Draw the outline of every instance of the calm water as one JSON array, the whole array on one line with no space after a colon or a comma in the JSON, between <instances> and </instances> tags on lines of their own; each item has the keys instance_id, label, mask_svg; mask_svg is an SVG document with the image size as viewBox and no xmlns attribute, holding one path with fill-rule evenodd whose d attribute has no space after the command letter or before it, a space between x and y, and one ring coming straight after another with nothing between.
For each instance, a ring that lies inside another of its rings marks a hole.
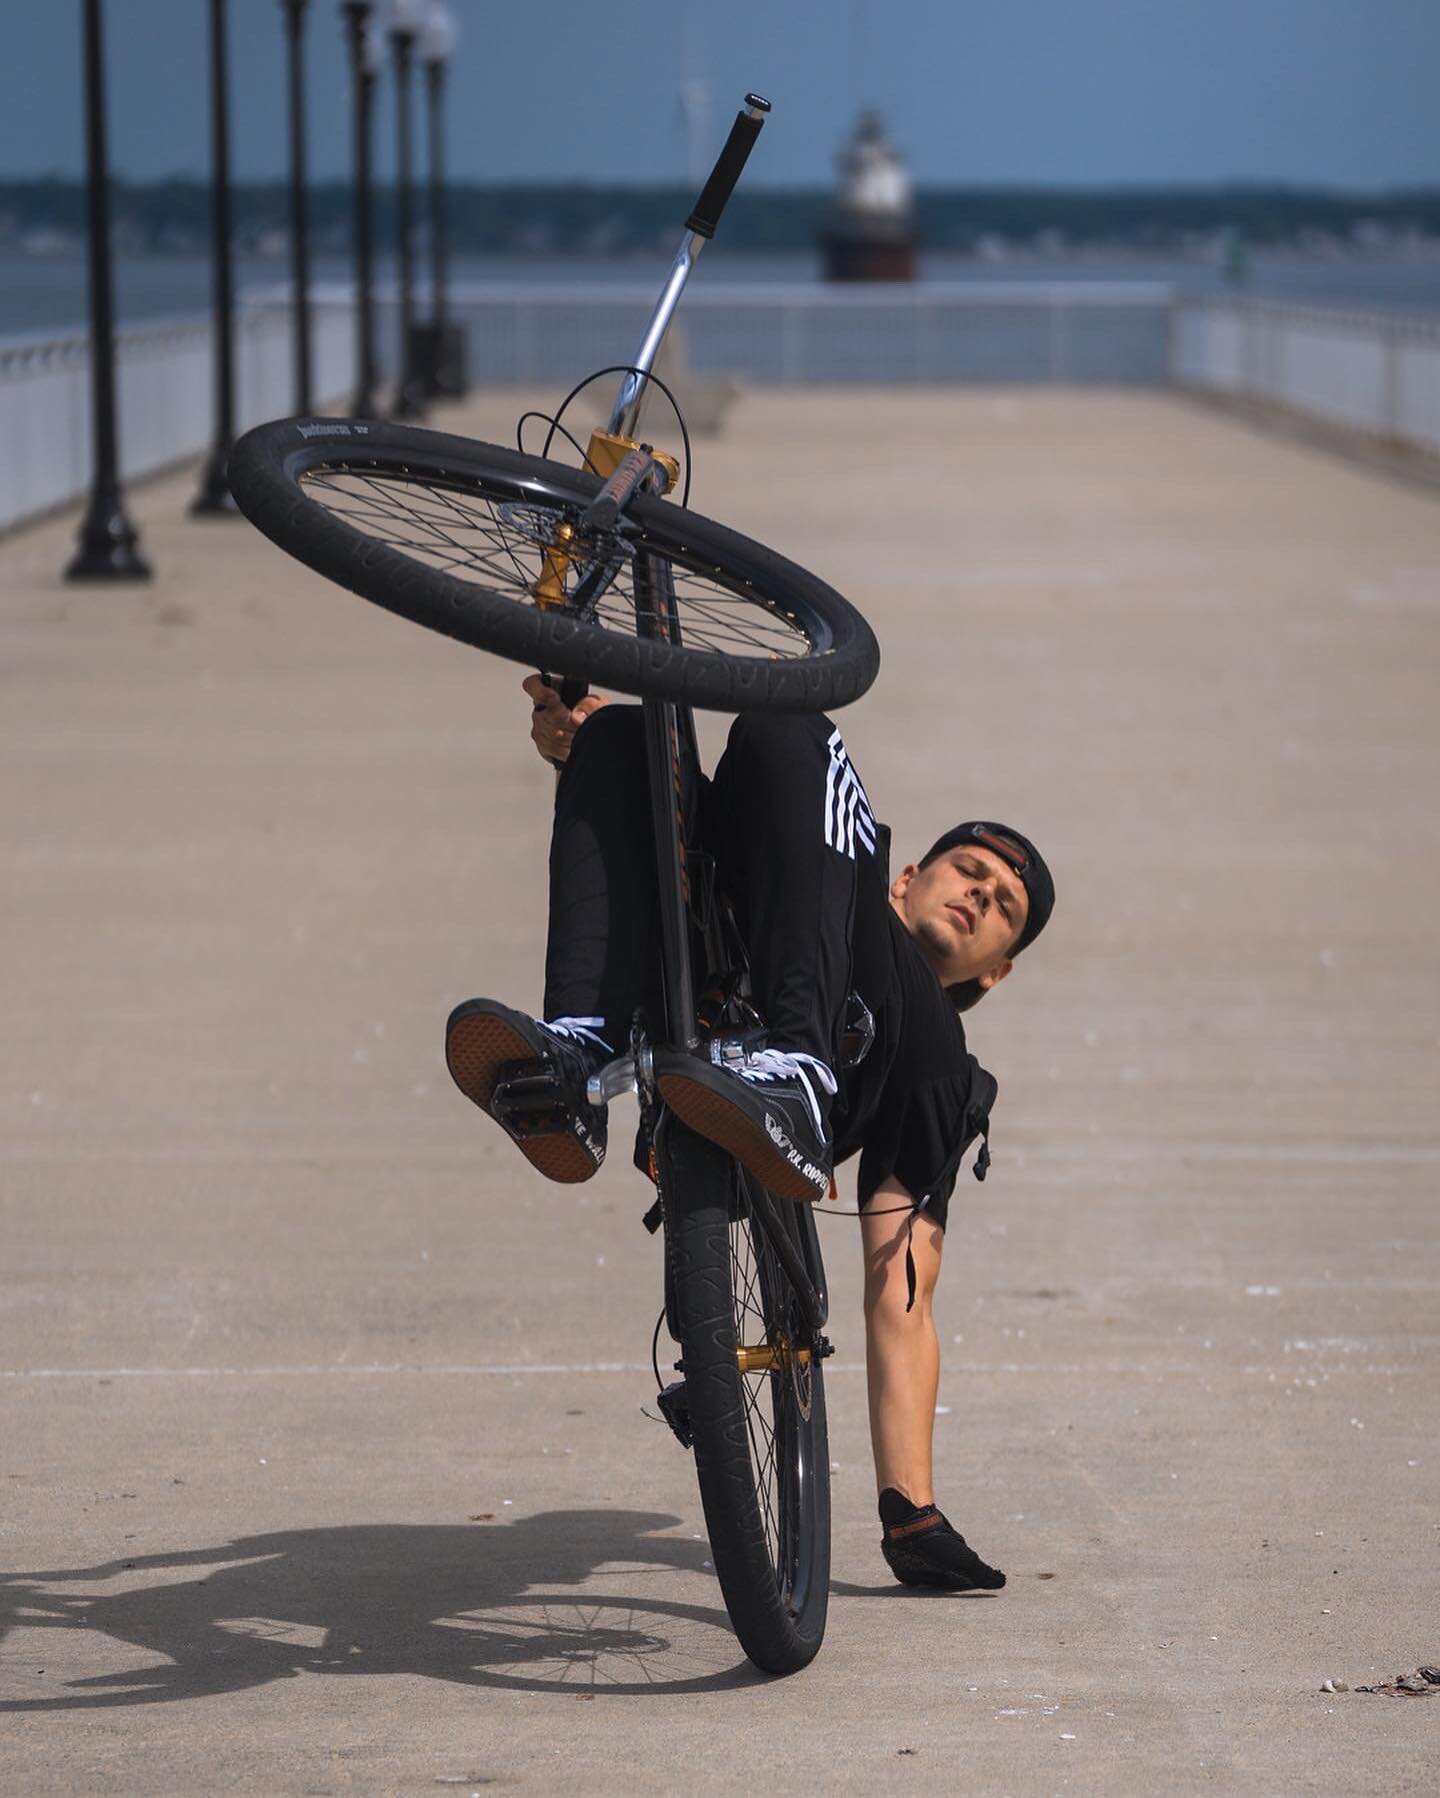
<instances>
[{"instance_id":1,"label":"calm water","mask_svg":"<svg viewBox=\"0 0 1440 1798\"><path fill-rule=\"evenodd\" d=\"M1246 291L1260 296L1355 307L1440 313L1440 255L1348 255L1331 258L1278 253L1253 256ZM1035 280L1149 280L1166 282L1191 293L1226 291L1219 264L1199 258L1096 254L1067 256L1019 256L993 264L962 256L931 256L922 264L922 280L987 283ZM86 316L86 273L83 255L36 257L0 252L0 334L63 330L83 324ZM661 254L623 258L456 258L453 280L584 287L600 284L660 284L668 259ZM204 257L120 257L114 266L117 309L121 322L207 310L210 299L210 266ZM706 253L696 281L819 281L819 256L809 253L781 256L730 255L721 246ZM236 286L284 282L288 271L283 260L246 258L236 263ZM315 281L349 281L352 270L347 259L317 258L312 269Z\"/></svg>"}]
</instances>

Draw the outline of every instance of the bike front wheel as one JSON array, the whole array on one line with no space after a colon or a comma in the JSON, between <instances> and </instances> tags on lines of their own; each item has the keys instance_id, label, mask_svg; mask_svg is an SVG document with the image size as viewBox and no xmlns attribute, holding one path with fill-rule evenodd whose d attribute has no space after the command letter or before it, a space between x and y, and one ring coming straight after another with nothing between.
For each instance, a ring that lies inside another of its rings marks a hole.
<instances>
[{"instance_id":1,"label":"bike front wheel","mask_svg":"<svg viewBox=\"0 0 1440 1798\"><path fill-rule=\"evenodd\" d=\"M699 1485L717 1577L737 1636L750 1659L764 1671L784 1675L808 1665L822 1644L828 1606L830 1551L829 1462L820 1335L807 1324L800 1294L772 1237L783 1229L802 1261L802 1206L767 1199L723 1152L669 1117L658 1134L657 1155L664 1199L671 1292Z\"/></svg>"},{"instance_id":2,"label":"bike front wheel","mask_svg":"<svg viewBox=\"0 0 1440 1798\"><path fill-rule=\"evenodd\" d=\"M555 673L645 697L722 710L818 711L846 705L866 691L878 670L879 646L861 614L827 584L767 548L679 506L642 495L609 527L586 526L583 515L602 485L595 475L484 443L389 423L299 418L261 425L237 441L228 460L228 484L242 512L286 553L388 610L478 648Z\"/></svg>"}]
</instances>

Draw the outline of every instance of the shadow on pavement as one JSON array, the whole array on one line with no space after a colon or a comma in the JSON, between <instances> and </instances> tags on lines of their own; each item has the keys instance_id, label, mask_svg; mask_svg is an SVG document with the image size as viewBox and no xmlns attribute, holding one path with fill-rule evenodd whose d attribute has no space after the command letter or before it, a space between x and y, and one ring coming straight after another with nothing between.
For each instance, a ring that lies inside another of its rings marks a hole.
<instances>
[{"instance_id":1,"label":"shadow on pavement","mask_svg":"<svg viewBox=\"0 0 1440 1798\"><path fill-rule=\"evenodd\" d=\"M911 1601L935 1599L992 1600L999 1595L995 1590L967 1590L955 1591L907 1586L895 1581L881 1585L862 1585L832 1579L829 1592L834 1596L857 1597L905 1598Z\"/></svg>"},{"instance_id":2,"label":"shadow on pavement","mask_svg":"<svg viewBox=\"0 0 1440 1798\"><path fill-rule=\"evenodd\" d=\"M0 1712L54 1711L172 1701L247 1689L306 1673L418 1675L470 1685L588 1695L609 1692L673 1693L740 1686L763 1680L740 1654L723 1607L677 1603L649 1593L584 1590L596 1568L620 1561L640 1564L618 1578L623 1589L704 1570L706 1544L658 1534L679 1521L661 1513L585 1510L545 1513L501 1525L373 1525L275 1532L206 1548L108 1562L97 1566L9 1575L0 1581L0 1640L14 1631L75 1630L92 1639L52 1648L51 1685L0 1700ZM131 1645L118 1668L84 1677L66 1677L91 1655L105 1655L98 1638ZM156 1580L172 1568L193 1570L189 1578Z\"/></svg>"}]
</instances>

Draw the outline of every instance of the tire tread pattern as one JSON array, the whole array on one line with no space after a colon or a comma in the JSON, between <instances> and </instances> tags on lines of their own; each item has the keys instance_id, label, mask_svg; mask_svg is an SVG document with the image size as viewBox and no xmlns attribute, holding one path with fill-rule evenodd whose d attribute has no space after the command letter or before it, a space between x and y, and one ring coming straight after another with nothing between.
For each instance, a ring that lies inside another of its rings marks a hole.
<instances>
[{"instance_id":1,"label":"tire tread pattern","mask_svg":"<svg viewBox=\"0 0 1440 1798\"><path fill-rule=\"evenodd\" d=\"M749 1657L766 1672L786 1674L807 1666L818 1650L824 1633L829 1587L829 1468L822 1367L813 1366L809 1442L817 1502L804 1609L792 1616L776 1584L754 1479L742 1379L737 1366L731 1290L730 1195L733 1167L727 1156L671 1118L661 1131L662 1181L667 1177L667 1229L681 1330L681 1347L699 1484L716 1571L737 1636Z\"/></svg>"}]
</instances>

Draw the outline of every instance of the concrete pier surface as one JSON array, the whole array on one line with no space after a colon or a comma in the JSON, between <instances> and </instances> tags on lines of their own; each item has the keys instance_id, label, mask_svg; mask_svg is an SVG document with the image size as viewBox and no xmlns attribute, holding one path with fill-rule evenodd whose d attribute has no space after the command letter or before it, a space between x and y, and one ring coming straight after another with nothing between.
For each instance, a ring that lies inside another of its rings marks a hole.
<instances>
[{"instance_id":1,"label":"concrete pier surface","mask_svg":"<svg viewBox=\"0 0 1440 1798\"><path fill-rule=\"evenodd\" d=\"M449 1085L440 1052L447 1009L476 992L538 1004L550 776L530 748L522 671L395 620L288 562L244 523L186 520L193 471L130 495L157 578L149 588L66 588L72 516L0 541L0 915L6 966L0 1057L0 1460L7 1630L0 1648L0 1788L8 1792L851 1791L1372 1793L1434 1790L1440 1698L1355 1692L1440 1658L1440 1255L1437 1251L1440 503L1158 393L750 393L699 455L693 503L831 578L872 618L885 651L878 684L842 724L902 861L963 815L1000 814L1045 846L1060 888L1053 926L971 1019L971 1043L1000 1079L989 1181L958 1186L940 1290L939 1500L1010 1585L998 1596L904 1595L877 1554L853 1219L823 1222L833 1283L834 1593L826 1646L809 1672L768 1682L741 1660L715 1587L689 1458L647 1413L660 1262L623 1152L585 1189L548 1187ZM520 402L500 394L444 421L507 442Z\"/></svg>"}]
</instances>

